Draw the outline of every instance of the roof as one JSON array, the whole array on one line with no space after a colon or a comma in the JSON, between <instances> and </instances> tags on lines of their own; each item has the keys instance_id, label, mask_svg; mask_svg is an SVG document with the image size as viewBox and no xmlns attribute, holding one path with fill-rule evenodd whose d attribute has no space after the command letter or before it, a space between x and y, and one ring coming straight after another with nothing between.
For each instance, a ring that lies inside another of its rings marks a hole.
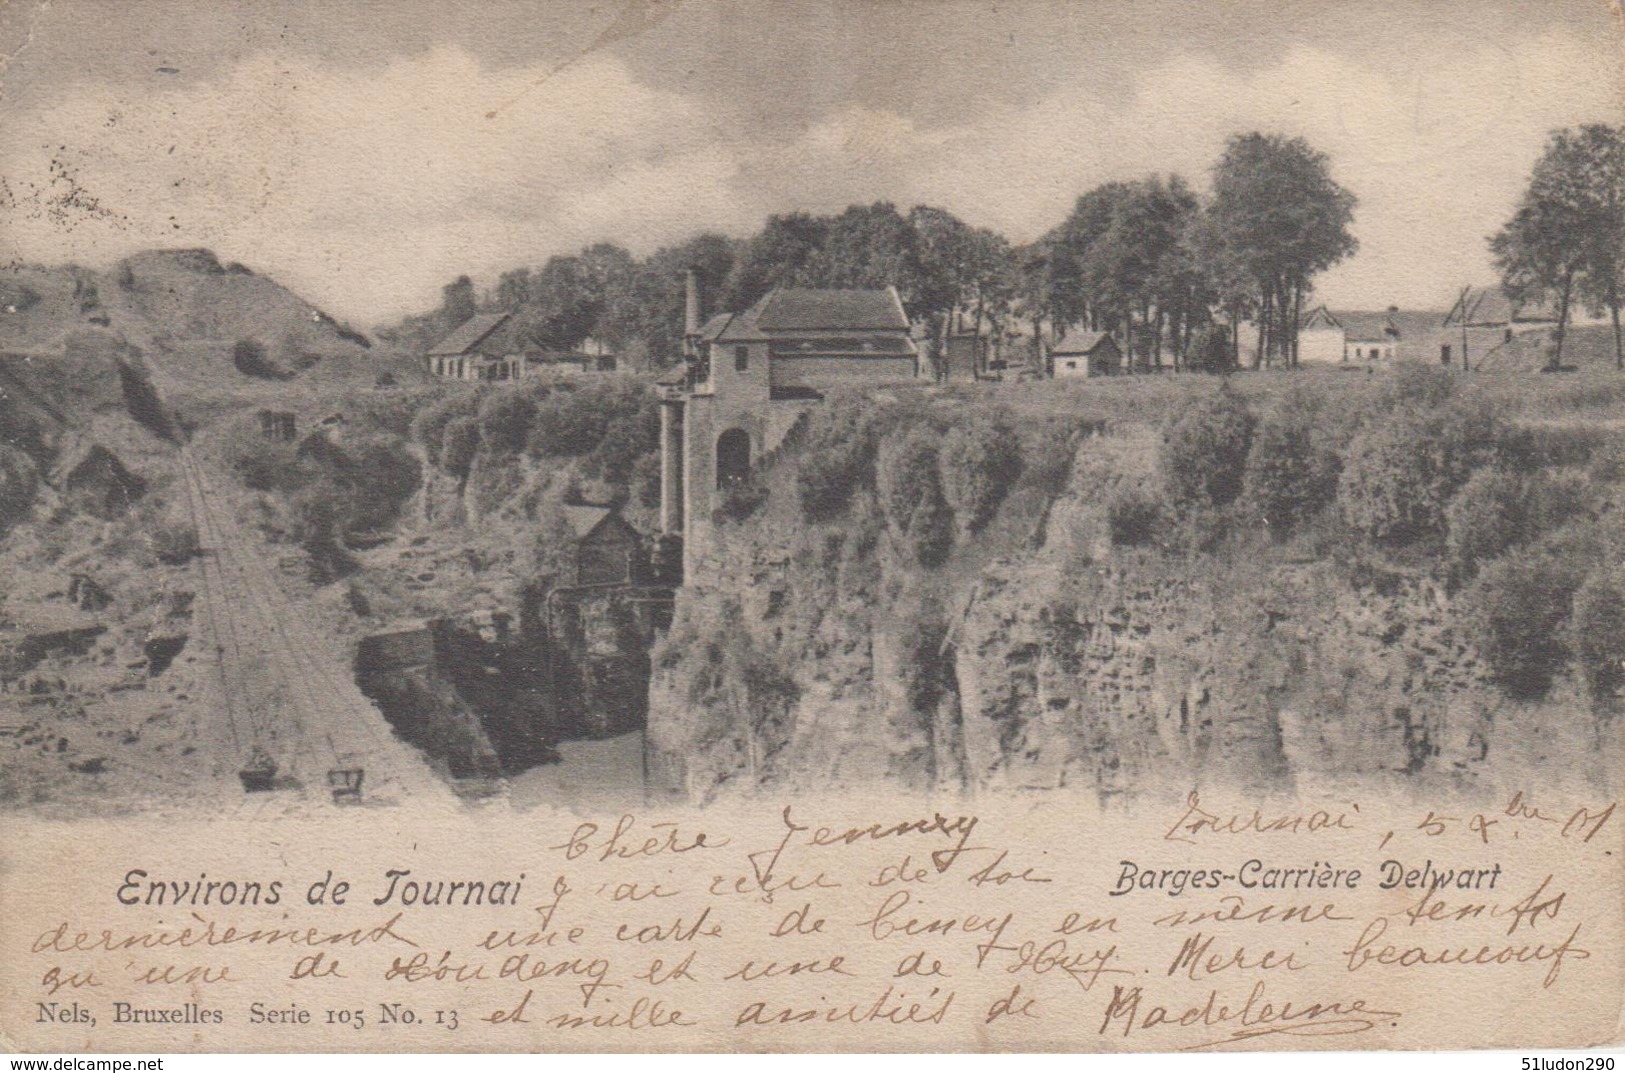
<instances>
[{"instance_id":1,"label":"roof","mask_svg":"<svg viewBox=\"0 0 1625 1073\"><path fill-rule=\"evenodd\" d=\"M732 313L720 313L714 315L703 324L698 333L700 338L705 341L712 341L721 335L736 315Z\"/></svg>"},{"instance_id":2,"label":"roof","mask_svg":"<svg viewBox=\"0 0 1625 1073\"><path fill-rule=\"evenodd\" d=\"M1091 354L1105 342L1109 342L1116 348L1115 339L1106 331L1075 331L1067 334L1064 340L1052 349L1052 355L1084 355Z\"/></svg>"},{"instance_id":3,"label":"roof","mask_svg":"<svg viewBox=\"0 0 1625 1073\"><path fill-rule=\"evenodd\" d=\"M784 288L772 291L757 304L754 326L767 333L822 330L845 331L908 331L909 322L896 289L890 287L883 289L830 289Z\"/></svg>"},{"instance_id":4,"label":"roof","mask_svg":"<svg viewBox=\"0 0 1625 1073\"><path fill-rule=\"evenodd\" d=\"M614 508L582 505L566 505L562 509L566 521L575 535L578 541L586 539L611 520L620 528L624 529L636 536L636 530L620 516Z\"/></svg>"},{"instance_id":5,"label":"roof","mask_svg":"<svg viewBox=\"0 0 1625 1073\"><path fill-rule=\"evenodd\" d=\"M1556 309L1548 302L1515 302L1498 289L1467 288L1446 316L1443 326L1499 326L1519 322L1556 321Z\"/></svg>"},{"instance_id":6,"label":"roof","mask_svg":"<svg viewBox=\"0 0 1625 1073\"><path fill-rule=\"evenodd\" d=\"M1353 341L1388 341L1400 335L1400 329L1390 312L1371 312L1345 311L1334 314L1338 322L1344 327L1347 339Z\"/></svg>"},{"instance_id":7,"label":"roof","mask_svg":"<svg viewBox=\"0 0 1625 1073\"><path fill-rule=\"evenodd\" d=\"M1299 322L1299 330L1311 330L1317 327L1323 327L1333 329L1346 328L1342 321L1325 306L1321 305L1302 316Z\"/></svg>"},{"instance_id":8,"label":"roof","mask_svg":"<svg viewBox=\"0 0 1625 1073\"><path fill-rule=\"evenodd\" d=\"M433 347L427 351L427 356L459 356L469 353L509 319L509 313L477 314L465 321Z\"/></svg>"}]
</instances>

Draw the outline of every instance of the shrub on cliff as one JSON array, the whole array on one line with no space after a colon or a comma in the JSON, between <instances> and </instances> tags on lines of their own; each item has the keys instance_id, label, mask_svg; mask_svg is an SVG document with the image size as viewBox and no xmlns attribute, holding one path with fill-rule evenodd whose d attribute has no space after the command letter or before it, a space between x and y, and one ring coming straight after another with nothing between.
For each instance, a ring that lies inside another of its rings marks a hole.
<instances>
[{"instance_id":1,"label":"shrub on cliff","mask_svg":"<svg viewBox=\"0 0 1625 1073\"><path fill-rule=\"evenodd\" d=\"M1501 554L1526 536L1524 509L1525 484L1514 475L1494 466L1473 474L1449 502L1445 514L1448 556L1453 577L1471 578L1481 565Z\"/></svg>"},{"instance_id":2,"label":"shrub on cliff","mask_svg":"<svg viewBox=\"0 0 1625 1073\"><path fill-rule=\"evenodd\" d=\"M348 438L343 445L342 479L350 489L350 506L347 527L354 530L373 529L393 523L404 505L422 484L421 465L400 439L388 436L358 437Z\"/></svg>"},{"instance_id":3,"label":"shrub on cliff","mask_svg":"<svg viewBox=\"0 0 1625 1073\"><path fill-rule=\"evenodd\" d=\"M1556 548L1517 549L1485 566L1471 598L1472 628L1481 654L1492 677L1508 695L1522 699L1543 697L1568 658L1565 629L1582 576L1573 557Z\"/></svg>"},{"instance_id":4,"label":"shrub on cliff","mask_svg":"<svg viewBox=\"0 0 1625 1073\"><path fill-rule=\"evenodd\" d=\"M803 445L796 456L795 484L802 515L807 521L826 521L838 515L847 508L855 491L872 486L875 481L876 421L862 403L853 401L849 405L822 407L807 416L803 432L794 435Z\"/></svg>"},{"instance_id":5,"label":"shrub on cliff","mask_svg":"<svg viewBox=\"0 0 1625 1073\"><path fill-rule=\"evenodd\" d=\"M232 354L233 363L237 371L247 376L263 379L280 380L289 379L292 374L286 373L270 361L265 346L256 340L241 339L234 344Z\"/></svg>"},{"instance_id":6,"label":"shrub on cliff","mask_svg":"<svg viewBox=\"0 0 1625 1073\"><path fill-rule=\"evenodd\" d=\"M838 442L813 449L802 455L796 473L796 488L803 515L808 521L823 521L835 516L845 508L854 490L872 479L870 456L861 444Z\"/></svg>"},{"instance_id":7,"label":"shrub on cliff","mask_svg":"<svg viewBox=\"0 0 1625 1073\"><path fill-rule=\"evenodd\" d=\"M479 421L474 416L459 416L450 420L444 427L439 455L439 466L449 474L460 479L467 479L481 442L481 433Z\"/></svg>"},{"instance_id":8,"label":"shrub on cliff","mask_svg":"<svg viewBox=\"0 0 1625 1073\"><path fill-rule=\"evenodd\" d=\"M933 567L945 562L952 550L954 539L954 514L934 480L920 498L909 519L905 536L906 546L917 562L924 566Z\"/></svg>"},{"instance_id":9,"label":"shrub on cliff","mask_svg":"<svg viewBox=\"0 0 1625 1073\"><path fill-rule=\"evenodd\" d=\"M968 532L977 532L990 520L1005 496L1021 475L1023 462L1019 438L1014 430L999 419L972 418L967 423L954 427L943 440L939 466L942 490L955 515Z\"/></svg>"},{"instance_id":10,"label":"shrub on cliff","mask_svg":"<svg viewBox=\"0 0 1625 1073\"><path fill-rule=\"evenodd\" d=\"M441 465L440 452L443 445L445 428L454 419L460 417L473 417L477 412L481 400L478 393L454 387L450 393L422 409L411 422L411 434L413 439L423 447L431 463Z\"/></svg>"},{"instance_id":11,"label":"shrub on cliff","mask_svg":"<svg viewBox=\"0 0 1625 1073\"><path fill-rule=\"evenodd\" d=\"M1255 429L1255 419L1243 400L1232 392L1222 391L1186 404L1164 425L1157 463L1167 497L1176 508L1221 507L1233 502L1243 489L1245 471Z\"/></svg>"},{"instance_id":12,"label":"shrub on cliff","mask_svg":"<svg viewBox=\"0 0 1625 1073\"><path fill-rule=\"evenodd\" d=\"M934 492L941 498L941 486L938 473L938 452L934 437L921 428L882 443L876 466L876 481L882 508L889 523L897 532L906 532L917 508L928 494Z\"/></svg>"},{"instance_id":13,"label":"shrub on cliff","mask_svg":"<svg viewBox=\"0 0 1625 1073\"><path fill-rule=\"evenodd\" d=\"M536 398L521 388L513 387L491 391L479 405L478 414L481 441L489 451L498 454L514 455L524 450L537 406Z\"/></svg>"},{"instance_id":14,"label":"shrub on cliff","mask_svg":"<svg viewBox=\"0 0 1625 1073\"><path fill-rule=\"evenodd\" d=\"M1167 524L1162 504L1156 497L1136 487L1119 487L1113 491L1107 505L1107 523L1112 545L1132 547L1152 545Z\"/></svg>"},{"instance_id":15,"label":"shrub on cliff","mask_svg":"<svg viewBox=\"0 0 1625 1073\"><path fill-rule=\"evenodd\" d=\"M1349 446L1338 493L1339 507L1349 524L1379 542L1402 543L1438 532L1443 527L1445 506L1459 481L1436 437L1425 422L1415 419L1400 419L1371 426L1356 436Z\"/></svg>"},{"instance_id":16,"label":"shrub on cliff","mask_svg":"<svg viewBox=\"0 0 1625 1073\"><path fill-rule=\"evenodd\" d=\"M600 440L588 461L587 472L614 485L627 485L639 460L652 452L658 459L659 440L659 421L657 407L651 402L633 412L620 414L609 421Z\"/></svg>"},{"instance_id":17,"label":"shrub on cliff","mask_svg":"<svg viewBox=\"0 0 1625 1073\"><path fill-rule=\"evenodd\" d=\"M1604 566L1589 575L1574 595L1571 624L1571 644L1586 690L1595 702L1615 698L1625 680L1625 589L1620 580L1618 566Z\"/></svg>"},{"instance_id":18,"label":"shrub on cliff","mask_svg":"<svg viewBox=\"0 0 1625 1073\"><path fill-rule=\"evenodd\" d=\"M38 470L32 458L23 452L8 445L0 444L0 532L26 517L31 509L39 485Z\"/></svg>"},{"instance_id":19,"label":"shrub on cliff","mask_svg":"<svg viewBox=\"0 0 1625 1073\"><path fill-rule=\"evenodd\" d=\"M1250 514L1264 524L1276 539L1284 538L1332 502L1336 496L1340 465L1337 455L1321 443L1315 428L1317 410L1302 408L1284 399L1281 408L1261 423L1248 456L1244 482L1245 503Z\"/></svg>"},{"instance_id":20,"label":"shrub on cliff","mask_svg":"<svg viewBox=\"0 0 1625 1073\"><path fill-rule=\"evenodd\" d=\"M614 381L594 384L574 391L556 391L538 404L527 438L526 451L533 457L577 457L591 454L598 448L618 418L633 417L646 409L649 399L648 388L634 381ZM654 409L648 408L648 416L643 420L653 422ZM640 441L644 440L644 433L640 431L635 434ZM621 427L628 431L635 427L629 424Z\"/></svg>"},{"instance_id":21,"label":"shrub on cliff","mask_svg":"<svg viewBox=\"0 0 1625 1073\"><path fill-rule=\"evenodd\" d=\"M327 582L348 573L354 564L342 546L342 536L351 497L349 488L330 480L319 480L300 490L293 498L289 506L289 529L293 538L310 556L314 576L318 581Z\"/></svg>"}]
</instances>

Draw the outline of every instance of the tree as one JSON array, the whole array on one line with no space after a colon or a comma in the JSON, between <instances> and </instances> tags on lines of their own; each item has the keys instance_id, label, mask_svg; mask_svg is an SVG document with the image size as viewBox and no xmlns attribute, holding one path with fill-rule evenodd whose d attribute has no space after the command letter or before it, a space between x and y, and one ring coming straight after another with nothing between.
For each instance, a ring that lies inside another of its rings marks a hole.
<instances>
[{"instance_id":1,"label":"tree","mask_svg":"<svg viewBox=\"0 0 1625 1073\"><path fill-rule=\"evenodd\" d=\"M910 320L922 320L940 299L923 269L917 232L890 202L877 202L870 205L853 205L831 220L826 240L812 266L810 283L816 286L840 288L872 288L897 287Z\"/></svg>"},{"instance_id":2,"label":"tree","mask_svg":"<svg viewBox=\"0 0 1625 1073\"><path fill-rule=\"evenodd\" d=\"M746 309L774 288L808 284L828 236L830 223L828 218L797 212L792 214L770 216L762 230L744 243L725 287L725 305L732 309Z\"/></svg>"},{"instance_id":3,"label":"tree","mask_svg":"<svg viewBox=\"0 0 1625 1073\"><path fill-rule=\"evenodd\" d=\"M441 318L448 328L458 326L476 314L477 309L474 288L470 277L464 274L442 288Z\"/></svg>"},{"instance_id":4,"label":"tree","mask_svg":"<svg viewBox=\"0 0 1625 1073\"><path fill-rule=\"evenodd\" d=\"M1304 298L1315 276L1355 252L1358 244L1348 230L1357 198L1332 179L1327 158L1302 139L1255 132L1231 137L1214 172L1213 226L1239 265L1253 278L1259 302L1260 345L1253 364L1278 358L1290 365L1296 364L1298 323Z\"/></svg>"},{"instance_id":5,"label":"tree","mask_svg":"<svg viewBox=\"0 0 1625 1073\"><path fill-rule=\"evenodd\" d=\"M685 273L692 267L698 274L702 290L702 313L713 308L733 268L736 255L735 242L720 234L703 234L672 247L664 247L638 265L611 288L601 324L604 337L622 351L636 344L643 346L650 364L656 367L668 365L681 358L685 303Z\"/></svg>"},{"instance_id":6,"label":"tree","mask_svg":"<svg viewBox=\"0 0 1625 1073\"><path fill-rule=\"evenodd\" d=\"M1625 303L1625 148L1625 133L1614 127L1598 124L1554 132L1533 171L1528 187L1513 216L1489 242L1508 296L1521 301L1557 297L1559 318L1553 362L1560 365L1572 298L1578 295L1596 315L1607 309L1612 320L1617 368L1625 368L1625 340L1621 328L1620 306Z\"/></svg>"}]
</instances>

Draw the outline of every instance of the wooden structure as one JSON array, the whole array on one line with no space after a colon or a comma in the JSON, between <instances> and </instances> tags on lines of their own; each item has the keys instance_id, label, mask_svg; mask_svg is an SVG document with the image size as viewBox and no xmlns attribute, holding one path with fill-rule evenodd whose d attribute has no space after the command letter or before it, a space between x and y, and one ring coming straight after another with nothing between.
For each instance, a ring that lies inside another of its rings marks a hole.
<instances>
[{"instance_id":1,"label":"wooden structure","mask_svg":"<svg viewBox=\"0 0 1625 1073\"><path fill-rule=\"evenodd\" d=\"M647 572L641 535L612 508L593 506L566 506L564 510L565 518L575 535L575 584L579 586L632 584L643 581Z\"/></svg>"},{"instance_id":2,"label":"wooden structure","mask_svg":"<svg viewBox=\"0 0 1625 1073\"><path fill-rule=\"evenodd\" d=\"M1075 331L1070 333L1050 351L1050 371L1052 376L1059 379L1096 377L1118 375L1123 371L1123 352L1111 333L1096 331Z\"/></svg>"}]
</instances>

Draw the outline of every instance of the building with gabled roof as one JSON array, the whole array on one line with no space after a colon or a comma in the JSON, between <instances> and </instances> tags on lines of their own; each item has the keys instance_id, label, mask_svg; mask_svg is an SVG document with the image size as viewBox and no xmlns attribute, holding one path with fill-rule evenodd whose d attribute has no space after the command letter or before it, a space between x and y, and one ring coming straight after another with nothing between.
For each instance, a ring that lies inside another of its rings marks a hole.
<instances>
[{"instance_id":1,"label":"building with gabled roof","mask_svg":"<svg viewBox=\"0 0 1625 1073\"><path fill-rule=\"evenodd\" d=\"M1052 348L1049 357L1051 375L1057 379L1119 375L1123 370L1123 352L1110 332L1099 331L1073 330Z\"/></svg>"},{"instance_id":2,"label":"building with gabled roof","mask_svg":"<svg viewBox=\"0 0 1625 1073\"><path fill-rule=\"evenodd\" d=\"M1522 302L1511 299L1501 289L1464 288L1440 326L1438 338L1440 364L1473 367L1492 352L1527 334L1553 330L1558 322L1557 310L1551 301Z\"/></svg>"},{"instance_id":3,"label":"building with gabled roof","mask_svg":"<svg viewBox=\"0 0 1625 1073\"><path fill-rule=\"evenodd\" d=\"M1332 311L1322 304L1303 316L1298 324L1298 361L1300 365L1320 365L1359 362L1392 361L1396 359L1401 333L1395 318L1397 306L1384 312Z\"/></svg>"},{"instance_id":4,"label":"building with gabled roof","mask_svg":"<svg viewBox=\"0 0 1625 1073\"><path fill-rule=\"evenodd\" d=\"M581 505L565 505L562 509L563 516L575 539L575 568L577 585L625 585L642 579L642 535L612 507Z\"/></svg>"},{"instance_id":5,"label":"building with gabled roof","mask_svg":"<svg viewBox=\"0 0 1625 1073\"><path fill-rule=\"evenodd\" d=\"M685 333L687 357L682 377L674 382L662 381L662 534L683 536L685 568L692 563L717 507L731 488L748 480L753 464L777 448L802 416L831 389L856 385L874 386L911 381L920 375L920 352L910 334L910 323L896 289L842 289L778 288L744 311L719 313L701 323L697 273L689 272Z\"/></svg>"},{"instance_id":6,"label":"building with gabled roof","mask_svg":"<svg viewBox=\"0 0 1625 1073\"><path fill-rule=\"evenodd\" d=\"M535 349L517 320L509 313L474 314L426 352L425 357L429 373L439 378L467 381L503 381L523 378L527 373L527 354Z\"/></svg>"}]
</instances>

